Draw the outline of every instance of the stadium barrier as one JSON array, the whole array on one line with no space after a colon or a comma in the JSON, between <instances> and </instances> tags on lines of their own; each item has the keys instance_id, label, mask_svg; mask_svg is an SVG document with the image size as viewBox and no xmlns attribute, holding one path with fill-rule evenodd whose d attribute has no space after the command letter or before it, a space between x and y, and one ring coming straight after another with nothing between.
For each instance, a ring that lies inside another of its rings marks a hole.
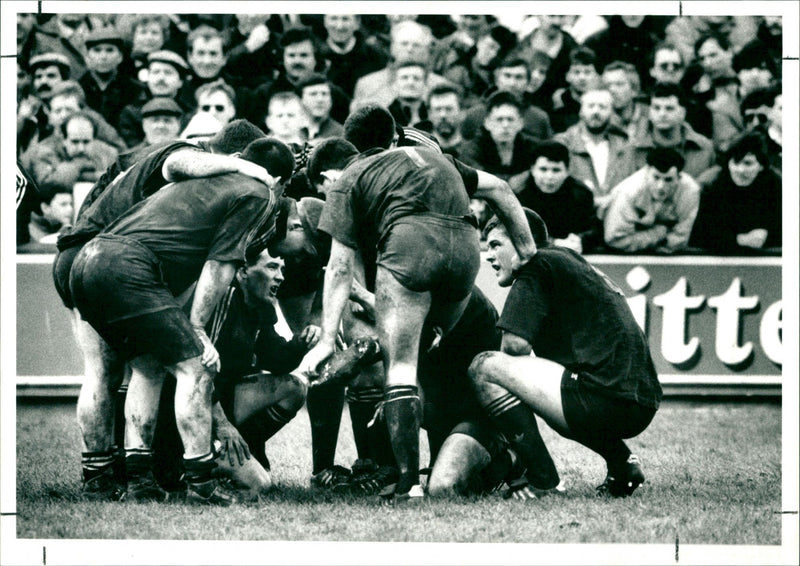
<instances>
[{"instance_id":1,"label":"stadium barrier","mask_svg":"<svg viewBox=\"0 0 800 566\"><path fill-rule=\"evenodd\" d=\"M780 257L725 258L700 256L668 257L587 255L592 264L608 275L626 296L637 320L647 334L656 367L667 396L701 395L722 396L781 396L782 335L782 285ZM68 397L77 395L83 372L82 358L74 339L70 312L64 308L53 287L51 272L53 254L29 255L19 254L17 258L16 368L18 396L45 396ZM495 275L485 261L476 282L498 308L502 308L507 290L497 286Z\"/></svg>"}]
</instances>

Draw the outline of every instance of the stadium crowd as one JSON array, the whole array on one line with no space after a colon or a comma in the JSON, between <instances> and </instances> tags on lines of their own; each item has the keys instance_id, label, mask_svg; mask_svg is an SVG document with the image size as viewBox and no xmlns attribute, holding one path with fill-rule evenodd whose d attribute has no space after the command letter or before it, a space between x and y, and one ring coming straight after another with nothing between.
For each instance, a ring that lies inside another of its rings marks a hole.
<instances>
[{"instance_id":1,"label":"stadium crowd","mask_svg":"<svg viewBox=\"0 0 800 566\"><path fill-rule=\"evenodd\" d=\"M57 251L53 278L65 306L77 310L76 333L86 360L87 378L78 401L84 496L99 499L164 500L176 492L193 502L229 505L241 499L236 486L258 496L273 487L264 445L307 403L312 429L314 487L360 494L379 494L398 504L420 497L418 430L426 429L432 451L426 492L490 493L505 485L507 497L529 499L563 491L563 483L539 434L534 416L604 457L608 472L598 494L627 497L645 480L639 460L623 441L648 427L662 396L646 342L616 286L581 257L588 253L701 253L745 255L781 252L781 20L775 17L533 16L512 23L501 16L207 15L19 14L18 19L17 157L18 251ZM480 248L511 294L500 315L474 284ZM349 468L333 463L344 400L348 402L359 459ZM274 333L277 304L295 337L288 341Z\"/></svg>"}]
</instances>

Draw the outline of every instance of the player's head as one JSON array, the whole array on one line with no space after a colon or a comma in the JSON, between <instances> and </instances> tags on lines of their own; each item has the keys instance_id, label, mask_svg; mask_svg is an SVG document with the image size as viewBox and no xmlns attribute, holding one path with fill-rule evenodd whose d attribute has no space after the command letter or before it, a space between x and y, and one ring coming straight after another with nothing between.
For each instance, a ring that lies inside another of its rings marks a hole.
<instances>
[{"instance_id":1,"label":"player's head","mask_svg":"<svg viewBox=\"0 0 800 566\"><path fill-rule=\"evenodd\" d=\"M329 138L316 147L311 154L307 168L307 176L312 185L320 192L325 193L339 177L345 168L359 152L356 146L343 138Z\"/></svg>"},{"instance_id":2,"label":"player's head","mask_svg":"<svg viewBox=\"0 0 800 566\"><path fill-rule=\"evenodd\" d=\"M241 154L241 158L260 165L266 169L268 173L274 177L279 178L281 184L286 184L291 177L295 164L294 156L290 148L281 141L271 137L263 137L248 144Z\"/></svg>"},{"instance_id":3,"label":"player's head","mask_svg":"<svg viewBox=\"0 0 800 566\"><path fill-rule=\"evenodd\" d=\"M314 257L322 257L327 255L330 245L330 237L317 229L324 204L322 200L311 197L304 197L298 201L288 198L286 199L286 226L285 237L270 246L271 253L287 258L295 258L302 255Z\"/></svg>"},{"instance_id":4,"label":"player's head","mask_svg":"<svg viewBox=\"0 0 800 566\"><path fill-rule=\"evenodd\" d=\"M256 306L266 303L275 304L278 290L284 279L284 262L282 258L271 255L266 249L257 254L255 253L248 254L244 265L237 270L236 277L245 298L245 303L249 306Z\"/></svg>"},{"instance_id":5,"label":"player's head","mask_svg":"<svg viewBox=\"0 0 800 566\"><path fill-rule=\"evenodd\" d=\"M498 284L503 287L511 286L516 275L513 269L512 260L517 252L505 227L497 216L493 216L487 223L483 233L487 243L487 260L495 271L498 278ZM546 247L550 245L549 234L544 220L535 212L527 208L523 208L529 227L533 236L535 245L537 249Z\"/></svg>"},{"instance_id":6,"label":"player's head","mask_svg":"<svg viewBox=\"0 0 800 566\"><path fill-rule=\"evenodd\" d=\"M382 106L375 104L369 104L358 108L349 115L344 124L344 138L362 152L375 148L389 149L396 135L396 127L394 119L389 111Z\"/></svg>"},{"instance_id":7,"label":"player's head","mask_svg":"<svg viewBox=\"0 0 800 566\"><path fill-rule=\"evenodd\" d=\"M244 119L232 120L227 124L216 134L208 140L208 145L213 153L229 155L243 151L246 146L257 139L265 137L262 130L250 122Z\"/></svg>"}]
</instances>

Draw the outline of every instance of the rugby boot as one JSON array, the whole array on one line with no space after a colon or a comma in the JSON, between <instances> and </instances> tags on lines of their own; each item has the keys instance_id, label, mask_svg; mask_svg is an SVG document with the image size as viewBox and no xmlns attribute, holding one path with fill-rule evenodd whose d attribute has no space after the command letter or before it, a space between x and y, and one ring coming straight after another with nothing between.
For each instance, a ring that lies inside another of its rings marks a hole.
<instances>
[{"instance_id":1,"label":"rugby boot","mask_svg":"<svg viewBox=\"0 0 800 566\"><path fill-rule=\"evenodd\" d=\"M539 499L546 496L553 495L564 495L566 491L565 484L562 479L557 486L547 489L543 489L537 488L530 484L526 477L523 476L512 481L508 484L508 488L503 494L504 499L528 500L535 499Z\"/></svg>"},{"instance_id":2,"label":"rugby boot","mask_svg":"<svg viewBox=\"0 0 800 566\"><path fill-rule=\"evenodd\" d=\"M394 486L399 478L398 470L392 466L380 466L372 472L360 475L349 482L346 489L350 494L365 495L372 495L381 493L389 486Z\"/></svg>"},{"instance_id":3,"label":"rugby boot","mask_svg":"<svg viewBox=\"0 0 800 566\"><path fill-rule=\"evenodd\" d=\"M230 506L242 502L242 496L223 479L219 478L213 478L203 482L187 482L186 502L190 504L203 505Z\"/></svg>"},{"instance_id":4,"label":"rugby boot","mask_svg":"<svg viewBox=\"0 0 800 566\"><path fill-rule=\"evenodd\" d=\"M127 501L144 502L153 501L162 502L167 500L169 494L163 489L162 489L156 480L152 471L148 471L140 475L131 475L128 480L127 489L122 500Z\"/></svg>"},{"instance_id":5,"label":"rugby boot","mask_svg":"<svg viewBox=\"0 0 800 566\"><path fill-rule=\"evenodd\" d=\"M336 353L324 364L317 378L311 381L308 387L315 387L330 382L345 383L355 378L361 371L382 359L382 352L378 339L363 337L356 340L345 350Z\"/></svg>"},{"instance_id":6,"label":"rugby boot","mask_svg":"<svg viewBox=\"0 0 800 566\"><path fill-rule=\"evenodd\" d=\"M595 489L598 496L611 497L617 498L630 496L645 480L639 457L633 454L631 454L622 468L618 471L613 472L609 470L604 482Z\"/></svg>"},{"instance_id":7,"label":"rugby boot","mask_svg":"<svg viewBox=\"0 0 800 566\"><path fill-rule=\"evenodd\" d=\"M81 498L88 501L117 501L121 500L125 492L125 486L117 479L112 467L109 467L93 475L87 479L85 476L81 488ZM84 476L88 475L84 470Z\"/></svg>"},{"instance_id":8,"label":"rugby boot","mask_svg":"<svg viewBox=\"0 0 800 566\"><path fill-rule=\"evenodd\" d=\"M351 471L344 467L339 465L335 465L324 469L316 474L312 475L310 482L313 487L324 489L338 490L343 486L347 485L350 480L352 475Z\"/></svg>"},{"instance_id":9,"label":"rugby boot","mask_svg":"<svg viewBox=\"0 0 800 566\"><path fill-rule=\"evenodd\" d=\"M397 507L412 505L421 503L424 499L424 492L421 486L418 484L413 485L408 492L400 494L396 493L396 484L390 484L383 489L379 494L380 500L382 505Z\"/></svg>"}]
</instances>

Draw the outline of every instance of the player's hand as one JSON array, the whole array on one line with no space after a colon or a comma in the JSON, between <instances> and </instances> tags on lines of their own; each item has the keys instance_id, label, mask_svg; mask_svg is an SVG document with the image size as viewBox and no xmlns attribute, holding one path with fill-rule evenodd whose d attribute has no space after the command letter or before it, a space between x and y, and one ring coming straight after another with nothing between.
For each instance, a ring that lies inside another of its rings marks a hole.
<instances>
[{"instance_id":1,"label":"player's hand","mask_svg":"<svg viewBox=\"0 0 800 566\"><path fill-rule=\"evenodd\" d=\"M737 234L736 239L738 245L745 247L760 249L764 246L768 233L766 229L755 229L747 233Z\"/></svg>"},{"instance_id":2,"label":"player's hand","mask_svg":"<svg viewBox=\"0 0 800 566\"><path fill-rule=\"evenodd\" d=\"M324 341L319 341L305 356L298 367L293 373L298 373L306 376L309 379L318 376L319 366L334 353L334 346Z\"/></svg>"},{"instance_id":3,"label":"player's hand","mask_svg":"<svg viewBox=\"0 0 800 566\"><path fill-rule=\"evenodd\" d=\"M309 349L313 348L319 341L321 337L321 328L317 326L313 325L309 325L304 328L299 337L299 338L306 346Z\"/></svg>"},{"instance_id":4,"label":"player's hand","mask_svg":"<svg viewBox=\"0 0 800 566\"><path fill-rule=\"evenodd\" d=\"M195 326L195 330L203 346L203 352L201 356L201 362L205 367L219 373L221 366L220 357L213 343L202 327Z\"/></svg>"},{"instance_id":5,"label":"player's hand","mask_svg":"<svg viewBox=\"0 0 800 566\"><path fill-rule=\"evenodd\" d=\"M231 466L239 465L240 466L244 465L245 461L250 459L251 455L248 445L239 432L231 423L227 422L224 424L220 422L216 431L216 436L222 445L219 451L223 458L227 457L228 461Z\"/></svg>"},{"instance_id":6,"label":"player's hand","mask_svg":"<svg viewBox=\"0 0 800 566\"><path fill-rule=\"evenodd\" d=\"M522 501L533 500L538 498L534 491L528 486L522 488L512 492L509 498Z\"/></svg>"},{"instance_id":7,"label":"player's hand","mask_svg":"<svg viewBox=\"0 0 800 566\"><path fill-rule=\"evenodd\" d=\"M263 23L256 26L250 33L245 43L247 50L251 53L259 49L269 41L270 37L270 29Z\"/></svg>"}]
</instances>

